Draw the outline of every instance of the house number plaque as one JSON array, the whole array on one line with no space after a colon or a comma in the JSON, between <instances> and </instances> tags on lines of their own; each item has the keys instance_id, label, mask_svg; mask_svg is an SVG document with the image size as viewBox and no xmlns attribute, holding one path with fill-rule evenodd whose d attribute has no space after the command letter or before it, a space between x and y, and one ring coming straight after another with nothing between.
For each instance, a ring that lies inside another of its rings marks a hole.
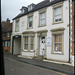
<instances>
[{"instance_id":1,"label":"house number plaque","mask_svg":"<svg viewBox=\"0 0 75 75\"><path fill-rule=\"evenodd\" d=\"M51 37L47 37L46 44L47 46L51 46Z\"/></svg>"}]
</instances>

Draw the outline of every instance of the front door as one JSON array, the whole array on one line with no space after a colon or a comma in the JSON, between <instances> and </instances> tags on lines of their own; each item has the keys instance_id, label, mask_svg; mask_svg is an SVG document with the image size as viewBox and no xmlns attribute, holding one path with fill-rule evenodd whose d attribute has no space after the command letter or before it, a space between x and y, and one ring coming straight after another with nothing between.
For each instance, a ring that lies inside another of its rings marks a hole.
<instances>
[{"instance_id":1,"label":"front door","mask_svg":"<svg viewBox=\"0 0 75 75\"><path fill-rule=\"evenodd\" d=\"M43 56L44 56L45 48L45 37L40 37L40 55Z\"/></svg>"}]
</instances>

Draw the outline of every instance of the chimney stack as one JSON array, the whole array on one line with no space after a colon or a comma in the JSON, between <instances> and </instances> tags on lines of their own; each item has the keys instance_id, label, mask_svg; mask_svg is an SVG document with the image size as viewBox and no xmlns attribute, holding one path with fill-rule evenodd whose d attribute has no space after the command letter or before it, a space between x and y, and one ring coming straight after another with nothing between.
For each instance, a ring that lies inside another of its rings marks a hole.
<instances>
[{"instance_id":1,"label":"chimney stack","mask_svg":"<svg viewBox=\"0 0 75 75\"><path fill-rule=\"evenodd\" d=\"M7 18L6 23L9 24L10 24L10 22L9 18Z\"/></svg>"}]
</instances>

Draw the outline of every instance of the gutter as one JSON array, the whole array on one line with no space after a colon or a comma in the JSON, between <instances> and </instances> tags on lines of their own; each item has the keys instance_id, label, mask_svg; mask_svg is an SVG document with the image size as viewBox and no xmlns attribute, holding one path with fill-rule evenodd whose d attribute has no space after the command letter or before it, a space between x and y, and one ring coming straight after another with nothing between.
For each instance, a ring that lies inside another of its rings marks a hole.
<instances>
[{"instance_id":1,"label":"gutter","mask_svg":"<svg viewBox=\"0 0 75 75\"><path fill-rule=\"evenodd\" d=\"M68 61L70 64L70 0L69 1L69 61Z\"/></svg>"}]
</instances>

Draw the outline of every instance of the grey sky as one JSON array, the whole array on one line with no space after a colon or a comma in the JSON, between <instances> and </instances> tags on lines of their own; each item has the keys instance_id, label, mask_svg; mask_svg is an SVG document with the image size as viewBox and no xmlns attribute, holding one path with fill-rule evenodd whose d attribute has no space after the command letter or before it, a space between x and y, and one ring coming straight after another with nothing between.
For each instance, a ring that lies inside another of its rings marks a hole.
<instances>
[{"instance_id":1,"label":"grey sky","mask_svg":"<svg viewBox=\"0 0 75 75\"><path fill-rule=\"evenodd\" d=\"M17 15L18 15L19 12L20 14L20 10L22 6L27 6L32 3L35 3L36 4L44 0L2 0L1 5L1 11L2 15L1 13L2 17L2 21L4 21L8 18L12 21L13 18Z\"/></svg>"}]
</instances>

